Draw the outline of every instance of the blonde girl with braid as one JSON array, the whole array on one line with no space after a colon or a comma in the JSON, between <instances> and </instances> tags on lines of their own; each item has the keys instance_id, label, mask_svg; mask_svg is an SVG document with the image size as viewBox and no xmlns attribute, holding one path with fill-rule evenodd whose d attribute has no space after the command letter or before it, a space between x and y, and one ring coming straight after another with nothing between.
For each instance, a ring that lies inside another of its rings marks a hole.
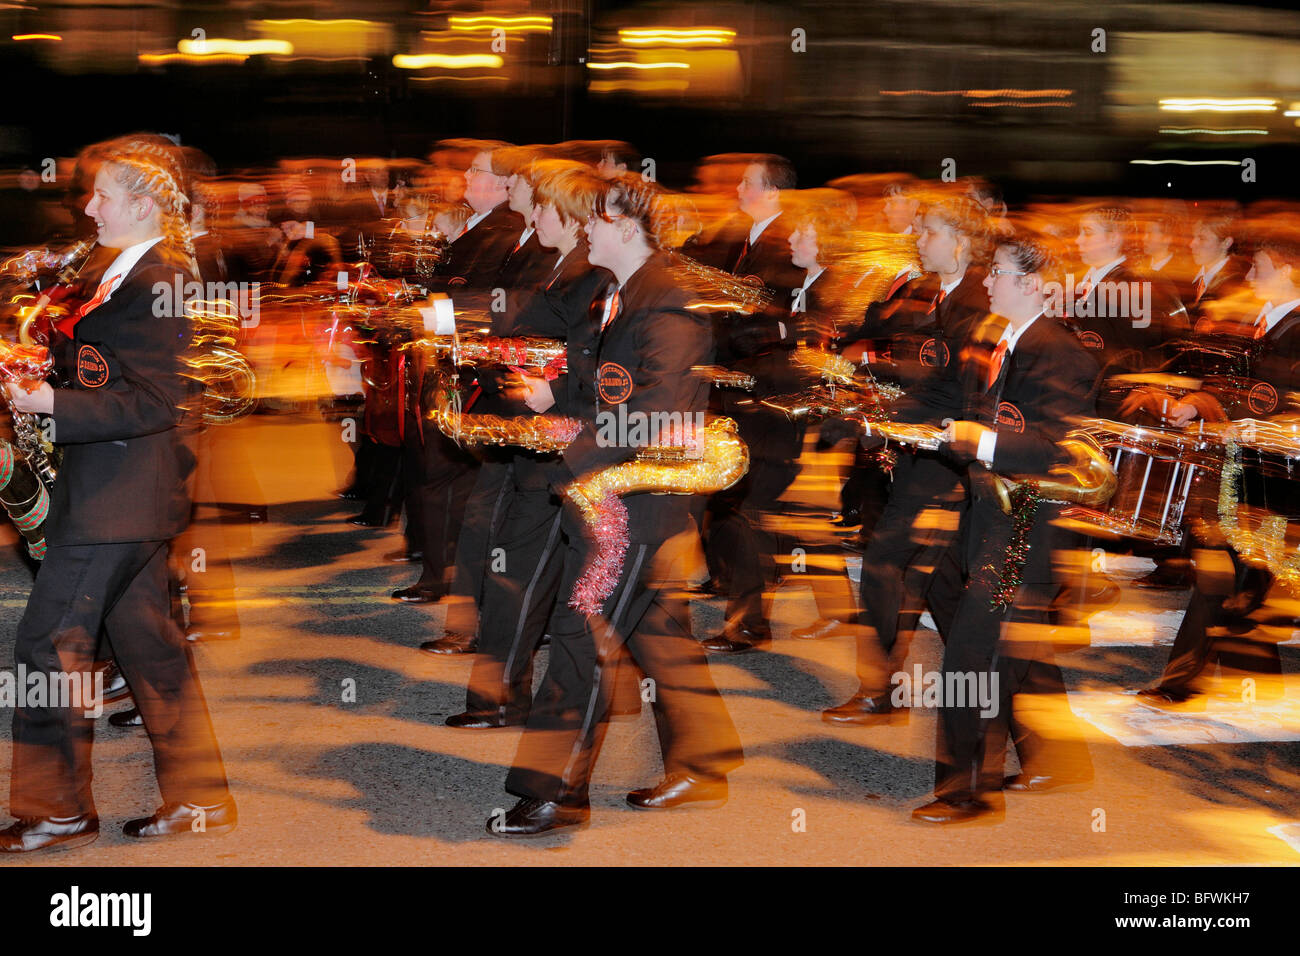
<instances>
[{"instance_id":1,"label":"blonde girl with braid","mask_svg":"<svg viewBox=\"0 0 1300 956\"><path fill-rule=\"evenodd\" d=\"M0 855L87 844L98 837L99 823L91 788L91 753L95 718L103 712L91 670L101 630L111 644L152 743L162 806L154 815L125 823L123 833L132 839L195 839L233 831L237 815L188 644L170 613L167 566L169 543L189 525L195 459L192 442L198 418L198 384L183 373L193 331L183 303L174 301L173 290L196 277L186 211L187 184L179 150L161 138L131 135L94 148L99 165L85 213L95 221L100 244L117 253L91 298L51 346L69 388L7 386L17 409L50 416L63 459L49 496L45 556L15 636L15 669L85 689L75 700L47 700L14 708L10 811L18 820L0 833Z\"/></svg>"}]
</instances>

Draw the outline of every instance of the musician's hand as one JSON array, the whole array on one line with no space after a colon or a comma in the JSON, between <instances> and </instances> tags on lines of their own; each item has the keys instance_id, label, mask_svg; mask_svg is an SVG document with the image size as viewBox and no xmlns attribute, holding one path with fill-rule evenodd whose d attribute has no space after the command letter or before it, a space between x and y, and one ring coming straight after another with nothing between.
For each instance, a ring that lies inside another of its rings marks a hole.
<instances>
[{"instance_id":1,"label":"musician's hand","mask_svg":"<svg viewBox=\"0 0 1300 956\"><path fill-rule=\"evenodd\" d=\"M1149 389L1143 388L1136 388L1126 396L1120 406L1119 412L1126 420L1137 412L1143 410L1154 411L1158 406Z\"/></svg>"},{"instance_id":2,"label":"musician's hand","mask_svg":"<svg viewBox=\"0 0 1300 956\"><path fill-rule=\"evenodd\" d=\"M522 376L525 391L524 402L534 412L540 414L551 408L555 403L555 398L549 381L542 377Z\"/></svg>"},{"instance_id":3,"label":"musician's hand","mask_svg":"<svg viewBox=\"0 0 1300 956\"><path fill-rule=\"evenodd\" d=\"M1166 417L1171 424L1177 427L1183 427L1199 416L1200 412L1195 405L1182 402L1178 402L1171 408Z\"/></svg>"},{"instance_id":4,"label":"musician's hand","mask_svg":"<svg viewBox=\"0 0 1300 956\"><path fill-rule=\"evenodd\" d=\"M41 414L52 414L54 401L54 390L47 382L41 382L32 392L28 392L22 386L11 383L5 383L11 403L16 410L23 412Z\"/></svg>"}]
</instances>

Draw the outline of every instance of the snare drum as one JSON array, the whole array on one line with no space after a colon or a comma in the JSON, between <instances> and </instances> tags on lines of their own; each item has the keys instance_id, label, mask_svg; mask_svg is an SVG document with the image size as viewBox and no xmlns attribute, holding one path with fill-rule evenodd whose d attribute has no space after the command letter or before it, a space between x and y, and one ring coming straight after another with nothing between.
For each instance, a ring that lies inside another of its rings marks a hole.
<instances>
[{"instance_id":1,"label":"snare drum","mask_svg":"<svg viewBox=\"0 0 1300 956\"><path fill-rule=\"evenodd\" d=\"M1232 510L1220 516L1221 527L1227 540L1245 561L1266 566L1278 574L1284 565L1293 564L1300 547L1300 422L1292 418L1268 421L1247 420L1234 423L1233 433L1240 448L1240 477L1234 498L1238 503L1233 509L1230 501L1224 505Z\"/></svg>"},{"instance_id":2,"label":"snare drum","mask_svg":"<svg viewBox=\"0 0 1300 956\"><path fill-rule=\"evenodd\" d=\"M1177 545L1182 542L1184 520L1192 511L1203 512L1217 503L1218 483L1224 460L1223 447L1216 437L1188 431L1130 425L1096 418L1085 422L1080 430L1092 436L1106 453L1117 475L1117 488L1105 510L1070 508L1064 514L1077 530L1098 535L1133 538L1161 545Z\"/></svg>"}]
</instances>

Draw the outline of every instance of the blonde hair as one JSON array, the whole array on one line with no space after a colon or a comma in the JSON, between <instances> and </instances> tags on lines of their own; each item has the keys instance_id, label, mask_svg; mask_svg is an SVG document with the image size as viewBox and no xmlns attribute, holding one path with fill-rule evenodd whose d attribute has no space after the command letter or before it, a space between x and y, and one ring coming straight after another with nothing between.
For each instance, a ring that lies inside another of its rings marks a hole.
<instances>
[{"instance_id":1,"label":"blonde hair","mask_svg":"<svg viewBox=\"0 0 1300 956\"><path fill-rule=\"evenodd\" d=\"M193 269L195 255L191 236L187 207L189 203L184 163L180 149L162 137L130 135L99 144L94 152L103 165L114 167L113 179L131 195L146 196L153 200L158 210L165 243L189 259Z\"/></svg>"}]
</instances>

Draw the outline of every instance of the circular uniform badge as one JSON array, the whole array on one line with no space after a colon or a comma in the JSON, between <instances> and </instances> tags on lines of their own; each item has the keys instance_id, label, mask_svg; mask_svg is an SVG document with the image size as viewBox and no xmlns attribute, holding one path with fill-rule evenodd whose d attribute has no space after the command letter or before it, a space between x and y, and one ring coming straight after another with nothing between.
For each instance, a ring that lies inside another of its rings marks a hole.
<instances>
[{"instance_id":1,"label":"circular uniform badge","mask_svg":"<svg viewBox=\"0 0 1300 956\"><path fill-rule=\"evenodd\" d=\"M949 350L945 342L932 337L928 339L922 344L919 355L921 365L925 367L947 367L950 355Z\"/></svg>"},{"instance_id":2,"label":"circular uniform badge","mask_svg":"<svg viewBox=\"0 0 1300 956\"><path fill-rule=\"evenodd\" d=\"M999 429L1008 429L1017 433L1023 433L1025 429L1025 419L1018 407L1008 402L1001 402L998 407L997 422Z\"/></svg>"},{"instance_id":3,"label":"circular uniform badge","mask_svg":"<svg viewBox=\"0 0 1300 956\"><path fill-rule=\"evenodd\" d=\"M1276 390L1268 382L1260 382L1251 388L1247 396L1248 405L1251 411L1256 414L1267 414L1277 409L1278 396Z\"/></svg>"},{"instance_id":4,"label":"circular uniform badge","mask_svg":"<svg viewBox=\"0 0 1300 956\"><path fill-rule=\"evenodd\" d=\"M608 404L618 404L626 401L632 392L632 379L627 370L617 363L606 362L599 367L597 375L598 392L601 399Z\"/></svg>"},{"instance_id":5,"label":"circular uniform badge","mask_svg":"<svg viewBox=\"0 0 1300 956\"><path fill-rule=\"evenodd\" d=\"M109 374L108 364L102 356L92 345L82 345L78 351L76 364L77 378L86 387L95 388L103 386L107 382Z\"/></svg>"},{"instance_id":6,"label":"circular uniform badge","mask_svg":"<svg viewBox=\"0 0 1300 956\"><path fill-rule=\"evenodd\" d=\"M1094 331L1087 330L1079 333L1078 338L1081 344L1085 347L1091 349L1104 349L1104 341L1101 335Z\"/></svg>"}]
</instances>

